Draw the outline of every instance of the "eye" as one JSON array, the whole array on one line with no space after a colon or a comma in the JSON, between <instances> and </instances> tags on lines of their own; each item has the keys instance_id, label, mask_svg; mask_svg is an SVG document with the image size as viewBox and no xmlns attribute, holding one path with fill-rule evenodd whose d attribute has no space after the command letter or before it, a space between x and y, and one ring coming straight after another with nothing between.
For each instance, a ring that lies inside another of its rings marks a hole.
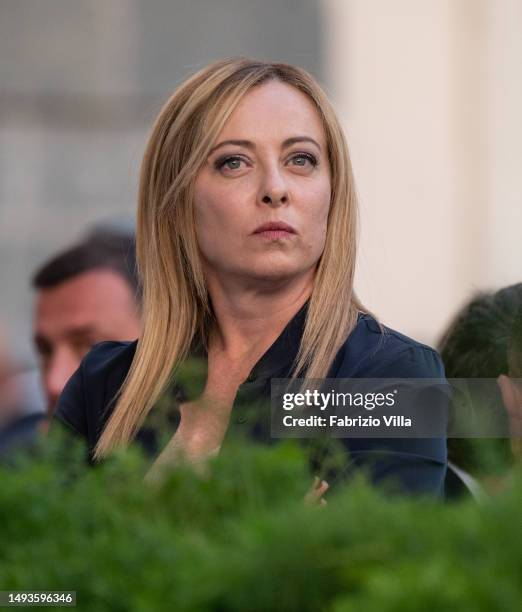
<instances>
[{"instance_id":1,"label":"eye","mask_svg":"<svg viewBox=\"0 0 522 612\"><path fill-rule=\"evenodd\" d=\"M91 341L87 340L78 341L72 344L72 347L76 355L81 360L89 351L96 342L97 341Z\"/></svg>"},{"instance_id":2,"label":"eye","mask_svg":"<svg viewBox=\"0 0 522 612\"><path fill-rule=\"evenodd\" d=\"M241 167L241 163L247 163L242 157L238 156L227 156L217 159L214 165L217 170L226 170L230 171L239 170Z\"/></svg>"},{"instance_id":3,"label":"eye","mask_svg":"<svg viewBox=\"0 0 522 612\"><path fill-rule=\"evenodd\" d=\"M51 355L53 350L51 344L43 338L39 337L35 339L35 343L36 349L40 359L48 359Z\"/></svg>"},{"instance_id":4,"label":"eye","mask_svg":"<svg viewBox=\"0 0 522 612\"><path fill-rule=\"evenodd\" d=\"M309 165L313 167L317 166L317 160L315 156L309 153L304 152L300 152L290 157L290 162L297 167L301 167L305 168Z\"/></svg>"}]
</instances>

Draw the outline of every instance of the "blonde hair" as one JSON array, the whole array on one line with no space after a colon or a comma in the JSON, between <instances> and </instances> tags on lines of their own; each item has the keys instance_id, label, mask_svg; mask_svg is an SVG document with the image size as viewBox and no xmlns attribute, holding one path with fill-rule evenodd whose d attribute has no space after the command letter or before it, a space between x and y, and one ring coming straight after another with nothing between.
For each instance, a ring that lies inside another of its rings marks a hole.
<instances>
[{"instance_id":1,"label":"blonde hair","mask_svg":"<svg viewBox=\"0 0 522 612\"><path fill-rule=\"evenodd\" d=\"M205 344L213 318L197 245L193 213L193 188L196 176L225 123L241 99L252 88L273 79L289 84L303 93L314 103L325 130L331 174L331 200L324 251L318 263L301 343L292 371L292 377L304 372L308 378L325 378L336 354L357 322L358 311L364 311L353 291L356 251L357 204L353 177L347 146L342 129L326 96L312 76L302 69L286 64L231 58L210 64L182 83L163 107L154 125L145 152L141 170L137 219L137 253L138 267L143 286L143 329L132 364L117 397L117 403L96 446L94 458L99 459L118 446L127 444L135 435L177 368L186 357L197 333Z\"/></svg>"}]
</instances>

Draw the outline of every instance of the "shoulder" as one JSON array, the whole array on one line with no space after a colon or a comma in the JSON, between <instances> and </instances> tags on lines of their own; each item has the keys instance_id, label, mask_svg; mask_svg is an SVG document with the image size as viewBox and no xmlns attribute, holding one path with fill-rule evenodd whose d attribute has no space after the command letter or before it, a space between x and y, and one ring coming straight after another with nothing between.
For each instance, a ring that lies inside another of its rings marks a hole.
<instances>
[{"instance_id":1,"label":"shoulder","mask_svg":"<svg viewBox=\"0 0 522 612\"><path fill-rule=\"evenodd\" d=\"M123 342L108 341L94 345L83 359L78 368L66 385L59 399L54 416L78 434L86 438L90 446L94 446L108 416L106 409L119 390L131 365L136 349L137 341Z\"/></svg>"},{"instance_id":2,"label":"shoulder","mask_svg":"<svg viewBox=\"0 0 522 612\"><path fill-rule=\"evenodd\" d=\"M80 367L83 371L84 375L91 377L106 376L111 373L114 369L123 366L130 366L136 350L137 340L132 341L105 341L94 345L81 362Z\"/></svg>"},{"instance_id":3,"label":"shoulder","mask_svg":"<svg viewBox=\"0 0 522 612\"><path fill-rule=\"evenodd\" d=\"M429 346L413 339L391 328L379 324L375 318L368 314L360 314L356 326L339 351L338 360L337 377L350 377L387 378L392 377L415 378L444 378L444 367L438 352Z\"/></svg>"},{"instance_id":4,"label":"shoulder","mask_svg":"<svg viewBox=\"0 0 522 612\"><path fill-rule=\"evenodd\" d=\"M369 378L382 379L421 378L445 380L444 366L436 350L389 327L380 325L372 315L361 314L355 327L340 350L334 364L335 378ZM429 491L441 495L446 471L447 450L445 437L422 438L408 437L389 438L347 438L343 440L355 462L375 461L373 476L376 482L392 475L397 478L402 488L407 491ZM441 396L441 409L433 423L445 423L445 398Z\"/></svg>"},{"instance_id":5,"label":"shoulder","mask_svg":"<svg viewBox=\"0 0 522 612\"><path fill-rule=\"evenodd\" d=\"M88 380L90 386L98 384L103 384L110 381L114 383L122 382L132 362L136 350L137 340L133 341L105 341L94 345L82 360L78 369L74 376L78 375L84 380Z\"/></svg>"}]
</instances>

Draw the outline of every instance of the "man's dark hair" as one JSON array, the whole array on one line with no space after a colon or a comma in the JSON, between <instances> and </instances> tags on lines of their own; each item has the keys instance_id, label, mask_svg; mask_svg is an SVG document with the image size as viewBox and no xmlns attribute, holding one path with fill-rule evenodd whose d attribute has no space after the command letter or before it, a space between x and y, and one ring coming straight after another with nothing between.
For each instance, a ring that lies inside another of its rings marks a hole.
<instances>
[{"instance_id":1,"label":"man's dark hair","mask_svg":"<svg viewBox=\"0 0 522 612\"><path fill-rule=\"evenodd\" d=\"M522 351L522 282L502 289L495 293L482 293L478 295L460 311L440 341L439 348L446 370L446 376L450 378L495 378L502 374L507 375L520 358Z\"/></svg>"},{"instance_id":2,"label":"man's dark hair","mask_svg":"<svg viewBox=\"0 0 522 612\"><path fill-rule=\"evenodd\" d=\"M88 236L81 242L56 255L37 270L32 279L32 286L36 289L45 289L54 287L85 272L102 269L111 270L119 274L127 281L138 304L140 304L142 293L137 271L135 249L135 240L133 236L111 231L99 231Z\"/></svg>"},{"instance_id":3,"label":"man's dark hair","mask_svg":"<svg viewBox=\"0 0 522 612\"><path fill-rule=\"evenodd\" d=\"M457 315L439 342L438 348L444 363L447 378L496 378L502 374L518 377L522 375L519 368L522 361L522 282L502 289L495 293L481 293L475 296ZM448 457L460 467L476 474L508 469L512 461L511 449L507 439L487 438L483 439L463 438L448 438Z\"/></svg>"},{"instance_id":4,"label":"man's dark hair","mask_svg":"<svg viewBox=\"0 0 522 612\"><path fill-rule=\"evenodd\" d=\"M522 378L522 307L521 305L514 321L513 331L508 348L508 359L511 375L518 378Z\"/></svg>"}]
</instances>

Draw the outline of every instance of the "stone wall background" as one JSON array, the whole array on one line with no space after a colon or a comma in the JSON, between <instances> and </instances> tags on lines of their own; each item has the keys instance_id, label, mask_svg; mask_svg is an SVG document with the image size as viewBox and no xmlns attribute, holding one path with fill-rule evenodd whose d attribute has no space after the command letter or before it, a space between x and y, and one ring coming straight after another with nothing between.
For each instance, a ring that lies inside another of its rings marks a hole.
<instances>
[{"instance_id":1,"label":"stone wall background","mask_svg":"<svg viewBox=\"0 0 522 612\"><path fill-rule=\"evenodd\" d=\"M237 54L300 64L320 78L323 74L321 8L316 0L190 0L123 0L71 2L67 0L0 0L0 287L0 325L5 326L13 352L26 362L33 362L30 327L32 298L29 282L32 271L48 256L77 239L91 224L117 219L133 223L135 208L138 170L148 131L163 102L184 77L212 60Z\"/></svg>"}]
</instances>

